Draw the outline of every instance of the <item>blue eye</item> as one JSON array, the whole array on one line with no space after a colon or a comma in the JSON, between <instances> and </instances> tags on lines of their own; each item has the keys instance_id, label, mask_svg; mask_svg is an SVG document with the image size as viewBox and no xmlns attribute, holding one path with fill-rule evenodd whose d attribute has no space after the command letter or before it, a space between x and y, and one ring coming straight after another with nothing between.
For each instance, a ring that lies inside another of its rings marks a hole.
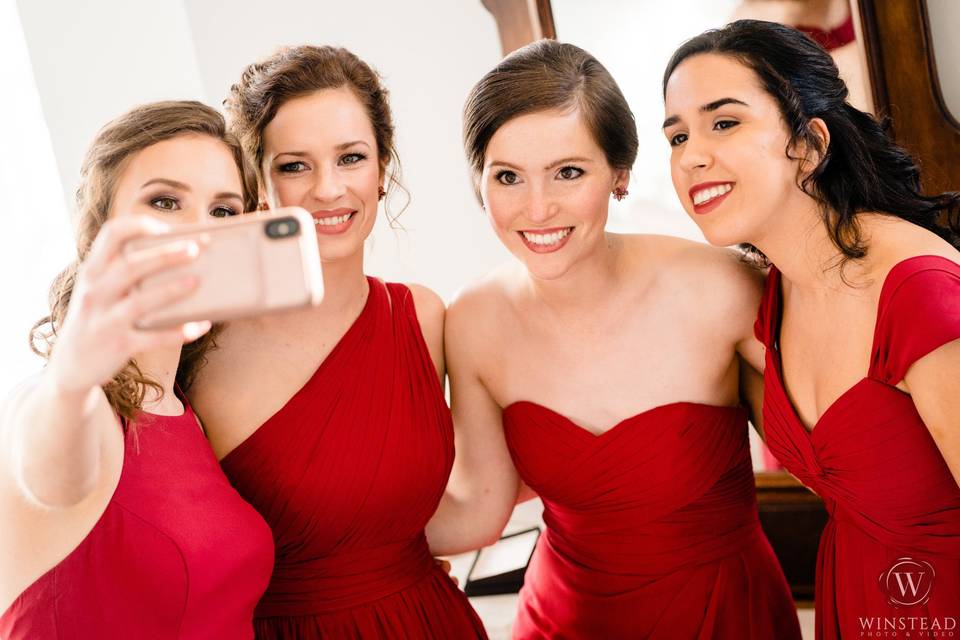
<instances>
[{"instance_id":1,"label":"blue eye","mask_svg":"<svg viewBox=\"0 0 960 640\"><path fill-rule=\"evenodd\" d=\"M279 171L283 173L298 173L303 171L307 169L307 165L303 162L298 161L282 164L278 167Z\"/></svg>"},{"instance_id":2,"label":"blue eye","mask_svg":"<svg viewBox=\"0 0 960 640\"><path fill-rule=\"evenodd\" d=\"M176 198L165 196L160 196L150 200L150 203L154 208L165 211L175 211L180 209L180 205Z\"/></svg>"},{"instance_id":3,"label":"blue eye","mask_svg":"<svg viewBox=\"0 0 960 640\"><path fill-rule=\"evenodd\" d=\"M564 180L573 180L580 177L584 174L583 170L577 167L571 166L565 166L559 170L558 175L560 177Z\"/></svg>"},{"instance_id":4,"label":"blue eye","mask_svg":"<svg viewBox=\"0 0 960 640\"><path fill-rule=\"evenodd\" d=\"M340 158L340 164L345 165L349 165L356 164L367 158L365 154L359 153L351 153L345 155Z\"/></svg>"},{"instance_id":5,"label":"blue eye","mask_svg":"<svg viewBox=\"0 0 960 640\"><path fill-rule=\"evenodd\" d=\"M511 185L516 184L519 180L519 178L515 172L507 170L502 170L496 174L495 179L502 184L507 185Z\"/></svg>"}]
</instances>

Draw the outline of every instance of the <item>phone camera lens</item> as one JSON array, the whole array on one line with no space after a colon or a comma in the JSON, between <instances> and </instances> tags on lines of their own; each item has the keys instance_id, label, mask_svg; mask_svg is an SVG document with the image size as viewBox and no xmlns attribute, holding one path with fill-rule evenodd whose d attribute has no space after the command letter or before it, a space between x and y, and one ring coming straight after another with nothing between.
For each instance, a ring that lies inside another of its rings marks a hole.
<instances>
[{"instance_id":1,"label":"phone camera lens","mask_svg":"<svg viewBox=\"0 0 960 640\"><path fill-rule=\"evenodd\" d=\"M299 221L292 217L270 221L266 226L265 231L267 236L274 239L288 237L297 235L300 229Z\"/></svg>"}]
</instances>

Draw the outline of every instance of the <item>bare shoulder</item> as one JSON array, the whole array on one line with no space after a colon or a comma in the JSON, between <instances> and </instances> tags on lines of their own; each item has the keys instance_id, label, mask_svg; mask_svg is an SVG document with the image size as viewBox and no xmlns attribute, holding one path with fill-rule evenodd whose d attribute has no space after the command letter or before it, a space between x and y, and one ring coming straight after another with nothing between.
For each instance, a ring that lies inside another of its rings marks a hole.
<instances>
[{"instance_id":1,"label":"bare shoulder","mask_svg":"<svg viewBox=\"0 0 960 640\"><path fill-rule=\"evenodd\" d=\"M431 333L438 331L442 335L446 307L441 297L431 289L423 285L408 282L407 286L411 293L419 323L425 335L429 329Z\"/></svg>"},{"instance_id":2,"label":"bare shoulder","mask_svg":"<svg viewBox=\"0 0 960 640\"><path fill-rule=\"evenodd\" d=\"M701 308L705 305L710 305L726 313L736 309L746 310L750 316L755 315L762 293L767 271L753 264L738 249L715 247L707 244L680 238L650 235L643 237L643 250L658 266L658 283L675 293L682 290L689 295L677 297ZM646 261L646 269L651 263Z\"/></svg>"},{"instance_id":3,"label":"bare shoulder","mask_svg":"<svg viewBox=\"0 0 960 640\"><path fill-rule=\"evenodd\" d=\"M923 256L939 256L960 265L960 251L948 242L931 231L903 219L887 216L867 215L864 226L870 236L870 252L874 254L874 270L881 277L897 264L911 258Z\"/></svg>"},{"instance_id":4,"label":"bare shoulder","mask_svg":"<svg viewBox=\"0 0 960 640\"><path fill-rule=\"evenodd\" d=\"M515 303L514 299L521 280L519 272L514 265L509 265L497 269L460 289L455 295L447 311L446 328L446 338L449 350L460 351L466 350L479 353L493 345L498 335L502 335L502 325L511 316Z\"/></svg>"}]
</instances>

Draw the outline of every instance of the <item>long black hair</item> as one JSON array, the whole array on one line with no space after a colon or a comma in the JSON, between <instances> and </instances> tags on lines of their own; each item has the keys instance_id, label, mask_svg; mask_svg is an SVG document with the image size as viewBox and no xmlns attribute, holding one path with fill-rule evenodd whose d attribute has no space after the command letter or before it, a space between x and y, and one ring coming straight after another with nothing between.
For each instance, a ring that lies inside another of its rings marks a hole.
<instances>
[{"instance_id":1,"label":"long black hair","mask_svg":"<svg viewBox=\"0 0 960 640\"><path fill-rule=\"evenodd\" d=\"M960 193L950 192L929 196L922 194L919 166L889 135L889 117L879 120L847 103L848 91L831 56L819 45L799 31L781 24L754 20L738 20L718 29L707 31L683 43L668 62L663 79L663 93L676 67L696 54L713 53L731 56L756 72L766 92L776 99L790 135L786 155L799 144L819 152L819 165L797 185L818 202L830 237L842 255L842 260L862 258L867 252L856 218L860 212L877 212L906 220L931 231L960 249ZM827 148L808 125L813 118L822 118L831 134Z\"/></svg>"}]
</instances>

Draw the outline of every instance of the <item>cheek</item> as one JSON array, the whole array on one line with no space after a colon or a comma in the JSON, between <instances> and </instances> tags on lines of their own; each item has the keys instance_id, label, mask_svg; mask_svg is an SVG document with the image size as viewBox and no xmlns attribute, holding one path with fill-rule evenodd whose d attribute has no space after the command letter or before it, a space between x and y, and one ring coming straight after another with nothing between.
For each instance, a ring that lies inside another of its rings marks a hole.
<instances>
[{"instance_id":1,"label":"cheek","mask_svg":"<svg viewBox=\"0 0 960 640\"><path fill-rule=\"evenodd\" d=\"M484 202L486 213L494 229L499 233L506 232L516 217L516 195L506 190L493 188L488 190Z\"/></svg>"},{"instance_id":2,"label":"cheek","mask_svg":"<svg viewBox=\"0 0 960 640\"><path fill-rule=\"evenodd\" d=\"M275 207L290 206L298 206L302 205L308 189L306 180L291 179L282 177L277 179L271 176L266 178L266 188L268 197L274 200L270 205Z\"/></svg>"}]
</instances>

